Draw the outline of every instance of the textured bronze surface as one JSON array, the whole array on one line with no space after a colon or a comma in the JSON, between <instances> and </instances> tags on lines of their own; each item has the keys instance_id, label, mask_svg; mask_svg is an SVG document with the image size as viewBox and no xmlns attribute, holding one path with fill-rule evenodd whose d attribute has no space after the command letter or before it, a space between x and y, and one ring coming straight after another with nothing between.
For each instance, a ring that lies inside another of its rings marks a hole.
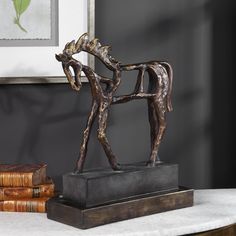
<instances>
[{"instance_id":1,"label":"textured bronze surface","mask_svg":"<svg viewBox=\"0 0 236 236\"><path fill-rule=\"evenodd\" d=\"M108 114L109 107L113 104L117 104L127 102L136 99L147 99L151 132L151 152L149 161L146 163L150 166L154 166L160 161L158 158L158 150L166 128L166 112L173 110L170 99L172 87L172 68L168 63L164 62L152 61L144 63L125 65L122 64L109 55L110 46L102 46L98 39L89 40L88 35L84 33L77 42L73 41L66 44L62 54L56 55L57 60L61 62L65 74L73 90L79 91L82 85L81 80L81 72L83 71L89 81L92 95L92 106L83 135L83 140L80 149L80 153L75 170L77 172L82 172L87 152L87 146L90 133L95 117L98 116L98 139L103 147L111 167L115 170L120 170L120 167L108 141L106 133ZM113 78L108 78L101 76L96 73L89 67L76 60L73 55L82 51L91 54L100 59L107 68L113 72ZM133 93L127 95L115 96L115 93L121 82L121 75L123 71L132 71L134 70L138 71L138 75L136 85ZM149 86L148 91L144 91L144 75L146 72L149 76Z\"/></svg>"},{"instance_id":2,"label":"textured bronze surface","mask_svg":"<svg viewBox=\"0 0 236 236\"><path fill-rule=\"evenodd\" d=\"M112 204L104 205L99 206L85 209L81 208L62 198L58 198L50 199L47 203L47 217L50 219L73 226L78 228L85 229L97 226L119 221L133 218L167 211L187 207L193 206L193 190L189 189L181 188L178 191L170 193L154 194L147 195L147 196Z\"/></svg>"}]
</instances>

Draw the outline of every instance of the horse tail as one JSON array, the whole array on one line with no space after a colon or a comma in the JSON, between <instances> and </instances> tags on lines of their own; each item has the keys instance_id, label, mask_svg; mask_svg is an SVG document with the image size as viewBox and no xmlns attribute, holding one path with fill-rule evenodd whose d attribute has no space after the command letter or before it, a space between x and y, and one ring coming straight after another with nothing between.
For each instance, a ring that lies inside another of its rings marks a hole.
<instances>
[{"instance_id":1,"label":"horse tail","mask_svg":"<svg viewBox=\"0 0 236 236\"><path fill-rule=\"evenodd\" d=\"M167 102L167 108L168 112L172 111L173 109L171 101L172 86L173 80L173 72L172 68L170 64L166 62L161 62L160 64L164 66L167 71L168 75L169 83L168 89L167 96L166 104Z\"/></svg>"}]
</instances>

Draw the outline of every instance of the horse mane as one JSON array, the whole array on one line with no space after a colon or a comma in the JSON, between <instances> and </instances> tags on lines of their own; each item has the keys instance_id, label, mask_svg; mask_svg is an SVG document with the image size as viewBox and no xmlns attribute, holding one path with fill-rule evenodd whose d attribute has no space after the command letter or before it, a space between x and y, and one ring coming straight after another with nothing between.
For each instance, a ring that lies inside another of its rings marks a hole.
<instances>
[{"instance_id":1,"label":"horse mane","mask_svg":"<svg viewBox=\"0 0 236 236\"><path fill-rule=\"evenodd\" d=\"M67 55L71 56L80 52L83 51L93 55L99 59L110 69L114 71L115 70L119 70L120 66L120 62L119 62L109 55L109 51L111 50L111 46L102 46L98 39L96 38L90 41L87 33L84 33L78 40L76 43L75 40L74 40L66 44L63 53Z\"/></svg>"}]
</instances>

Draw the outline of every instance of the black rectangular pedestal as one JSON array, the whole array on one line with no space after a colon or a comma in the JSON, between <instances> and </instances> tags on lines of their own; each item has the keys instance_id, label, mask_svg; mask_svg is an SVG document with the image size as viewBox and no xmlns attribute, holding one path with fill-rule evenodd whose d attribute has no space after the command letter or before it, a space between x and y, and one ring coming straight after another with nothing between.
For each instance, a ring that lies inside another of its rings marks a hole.
<instances>
[{"instance_id":1,"label":"black rectangular pedestal","mask_svg":"<svg viewBox=\"0 0 236 236\"><path fill-rule=\"evenodd\" d=\"M77 228L85 229L105 224L138 217L167 211L187 207L193 206L193 190L184 188L180 188L179 190L174 192L168 193L157 193L147 194L146 197L140 197L130 200L104 205L99 206L86 209L81 208L62 198L58 198L50 199L47 203L47 217L52 220L53 220L69 225L73 226Z\"/></svg>"},{"instance_id":2,"label":"black rectangular pedestal","mask_svg":"<svg viewBox=\"0 0 236 236\"><path fill-rule=\"evenodd\" d=\"M63 197L66 199L76 203L79 207L86 208L104 204L112 203L132 197L139 196L139 197L143 194L161 191L174 191L178 189L178 165L174 164L161 164L154 167L147 167L144 162L139 164L127 165L122 166L122 171L114 171L110 169L100 169L79 174L70 173L63 176Z\"/></svg>"}]
</instances>

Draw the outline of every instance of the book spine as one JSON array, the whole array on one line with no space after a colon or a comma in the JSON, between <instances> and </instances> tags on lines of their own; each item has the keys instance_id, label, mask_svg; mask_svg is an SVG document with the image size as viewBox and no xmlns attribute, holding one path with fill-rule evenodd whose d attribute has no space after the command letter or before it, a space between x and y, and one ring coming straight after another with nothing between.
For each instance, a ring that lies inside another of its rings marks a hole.
<instances>
[{"instance_id":1,"label":"book spine","mask_svg":"<svg viewBox=\"0 0 236 236\"><path fill-rule=\"evenodd\" d=\"M28 187L33 186L33 173L26 173L8 172L0 172L0 186L7 187Z\"/></svg>"},{"instance_id":2,"label":"book spine","mask_svg":"<svg viewBox=\"0 0 236 236\"><path fill-rule=\"evenodd\" d=\"M37 199L28 199L16 200L12 200L0 201L0 211L17 212L34 212L45 213L46 211L46 201L50 198L41 198Z\"/></svg>"},{"instance_id":3,"label":"book spine","mask_svg":"<svg viewBox=\"0 0 236 236\"><path fill-rule=\"evenodd\" d=\"M19 199L26 198L34 198L49 197L53 197L54 195L54 184L46 184L48 185L43 185L30 188L31 187L22 187L0 188L0 201L7 200Z\"/></svg>"}]
</instances>

